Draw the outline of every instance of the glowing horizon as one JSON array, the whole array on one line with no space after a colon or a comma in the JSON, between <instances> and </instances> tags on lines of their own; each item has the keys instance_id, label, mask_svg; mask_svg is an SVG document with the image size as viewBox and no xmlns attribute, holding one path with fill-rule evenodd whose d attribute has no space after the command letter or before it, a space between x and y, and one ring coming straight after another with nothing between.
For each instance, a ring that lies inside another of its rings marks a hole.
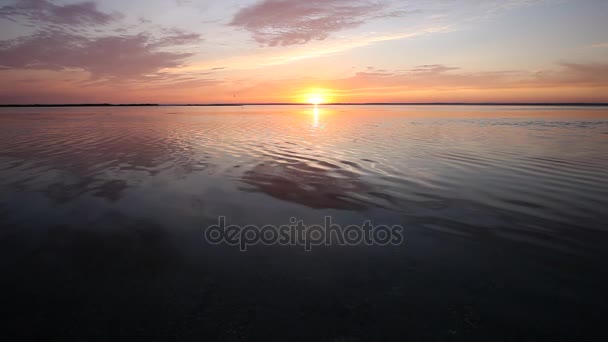
<instances>
[{"instance_id":1,"label":"glowing horizon","mask_svg":"<svg viewBox=\"0 0 608 342\"><path fill-rule=\"evenodd\" d=\"M179 0L135 1L99 0L90 3L79 0L44 0L26 1L8 0L0 4L0 104L67 103L245 103L490 102L608 102L608 24L604 19L608 13L608 3L599 0L577 1L570 0L444 1L352 0L228 0L221 2L199 2Z\"/></svg>"}]
</instances>

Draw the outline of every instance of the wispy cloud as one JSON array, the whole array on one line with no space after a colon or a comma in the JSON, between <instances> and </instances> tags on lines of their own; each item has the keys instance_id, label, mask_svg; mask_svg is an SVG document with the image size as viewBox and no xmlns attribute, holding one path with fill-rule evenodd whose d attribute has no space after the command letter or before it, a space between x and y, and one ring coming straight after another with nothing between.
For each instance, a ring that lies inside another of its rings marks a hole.
<instances>
[{"instance_id":1,"label":"wispy cloud","mask_svg":"<svg viewBox=\"0 0 608 342\"><path fill-rule=\"evenodd\" d=\"M560 63L557 67L540 71L512 70L481 71L475 72L467 71L460 68L438 64L417 66L407 70L388 72L373 71L359 72L352 77L330 81L332 85L338 88L392 87L401 88L408 86L414 89L480 89L489 88L500 89L518 87L563 87L575 85L579 86L604 87L608 86L608 64L578 63Z\"/></svg>"},{"instance_id":2,"label":"wispy cloud","mask_svg":"<svg viewBox=\"0 0 608 342\"><path fill-rule=\"evenodd\" d=\"M398 33L374 34L368 34L360 36L355 36L348 41L336 42L308 49L299 50L286 54L275 56L263 65L270 65L283 64L291 62L333 54L349 50L370 45L381 42L397 40L408 39L428 34L435 33L447 32L451 29L446 26L442 27L434 27L406 32Z\"/></svg>"},{"instance_id":3,"label":"wispy cloud","mask_svg":"<svg viewBox=\"0 0 608 342\"><path fill-rule=\"evenodd\" d=\"M592 44L591 47L594 48L608 48L608 42L602 42L604 43L600 43Z\"/></svg>"},{"instance_id":4,"label":"wispy cloud","mask_svg":"<svg viewBox=\"0 0 608 342\"><path fill-rule=\"evenodd\" d=\"M364 34L353 36L348 41L337 41L312 43L305 46L299 46L290 50L278 52L270 51L266 54L244 55L226 59L212 60L199 63L195 63L181 70L183 72L206 70L221 66L226 66L233 70L246 69L254 69L278 65L288 64L293 62L325 56L330 55L381 42L397 40L409 39L429 34L450 32L451 28L447 26L439 26L405 32L397 33L384 33Z\"/></svg>"},{"instance_id":5,"label":"wispy cloud","mask_svg":"<svg viewBox=\"0 0 608 342\"><path fill-rule=\"evenodd\" d=\"M608 86L608 64L604 63L560 63L560 70L549 70L537 72L535 75L534 81L543 85L555 85L574 84L592 86Z\"/></svg>"}]
</instances>

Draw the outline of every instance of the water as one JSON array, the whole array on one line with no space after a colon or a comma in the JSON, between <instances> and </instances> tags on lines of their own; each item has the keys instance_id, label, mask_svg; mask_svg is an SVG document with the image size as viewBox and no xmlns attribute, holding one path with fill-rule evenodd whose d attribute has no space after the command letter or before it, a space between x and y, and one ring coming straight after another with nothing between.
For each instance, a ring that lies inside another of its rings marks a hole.
<instances>
[{"instance_id":1,"label":"water","mask_svg":"<svg viewBox=\"0 0 608 342\"><path fill-rule=\"evenodd\" d=\"M575 338L590 333L606 312L605 298L608 225L608 108L602 107L381 106L253 106L249 107L3 108L0 115L0 266L7 277L2 296L13 317L8 327L28 330L31 335L44 336L48 334L77 339L127 334L239 340L245 337L342 340L391 339L497 339ZM400 246L324 246L307 253L297 246L253 246L246 254L231 246L205 244L203 229L222 215L233 224L287 224L292 216L308 224L319 223L329 214L338 225L359 224L368 219L374 223L405 226L405 243Z\"/></svg>"}]
</instances>

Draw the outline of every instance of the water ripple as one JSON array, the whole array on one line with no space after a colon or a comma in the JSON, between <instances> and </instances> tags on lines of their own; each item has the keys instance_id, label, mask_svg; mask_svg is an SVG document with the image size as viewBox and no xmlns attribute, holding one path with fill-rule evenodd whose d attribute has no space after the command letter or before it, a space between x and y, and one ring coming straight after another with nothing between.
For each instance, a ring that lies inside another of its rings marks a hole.
<instances>
[{"instance_id":1,"label":"water ripple","mask_svg":"<svg viewBox=\"0 0 608 342\"><path fill-rule=\"evenodd\" d=\"M575 230L606 230L608 189L606 174L608 167L608 115L604 109L585 113L561 111L557 117L541 112L504 111L500 114L459 118L451 116L423 115L404 108L385 110L349 107L344 112L328 107L315 113L299 108L267 107L240 109L174 108L126 108L96 111L89 109L12 109L0 114L0 185L5 193L41 194L58 206L100 197L118 206L126 194L150 194L165 186L176 206L188 207L192 200L185 195L187 187L202 192L224 183L223 203L239 204L239 194L249 193L267 196L278 206L293 204L317 210L339 210L365 213L380 209L400 215L407 222L437 232L466 236L488 234L538 243L554 240L567 245L572 243Z\"/></svg>"}]
</instances>

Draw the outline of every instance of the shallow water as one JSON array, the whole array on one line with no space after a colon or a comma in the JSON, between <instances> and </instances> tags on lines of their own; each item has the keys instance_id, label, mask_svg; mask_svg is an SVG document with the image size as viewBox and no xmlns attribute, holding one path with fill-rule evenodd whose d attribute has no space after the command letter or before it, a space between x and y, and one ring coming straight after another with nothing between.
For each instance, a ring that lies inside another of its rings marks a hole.
<instances>
[{"instance_id":1,"label":"shallow water","mask_svg":"<svg viewBox=\"0 0 608 342\"><path fill-rule=\"evenodd\" d=\"M608 232L608 107L374 106L250 106L246 107L4 108L0 112L0 263L16 291L4 291L16 310L14 326L35 322L42 327L31 334L82 337L100 329L110 337L125 331L192 338L202 335L216 339L272 336L263 326L280 321L280 337L336 340L417 337L422 339L485 338L500 333L506 339L528 337L583 336L604 313ZM230 246L209 246L202 241L204 228L222 215L234 224L287 224L292 216L311 224L322 222L327 214L338 224L360 224L368 218L375 224L399 224L406 228L403 246L319 247L308 253L295 246L256 246L245 254ZM116 316L132 317L128 326L100 328L104 321ZM58 306L66 308L62 315L50 315ZM88 323L72 323L84 317Z\"/></svg>"}]
</instances>

